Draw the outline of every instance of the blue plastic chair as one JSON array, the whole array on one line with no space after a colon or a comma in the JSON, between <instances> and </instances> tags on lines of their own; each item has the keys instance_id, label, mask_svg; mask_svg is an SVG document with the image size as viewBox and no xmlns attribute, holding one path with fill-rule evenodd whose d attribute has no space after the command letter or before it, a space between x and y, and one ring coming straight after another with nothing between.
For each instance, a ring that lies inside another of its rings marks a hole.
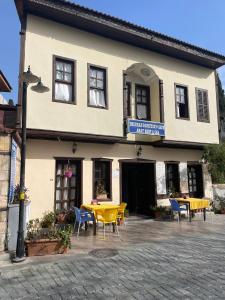
<instances>
[{"instance_id":1,"label":"blue plastic chair","mask_svg":"<svg viewBox=\"0 0 225 300\"><path fill-rule=\"evenodd\" d=\"M182 211L186 211L188 212L187 206L184 204L180 205L176 199L169 199L171 206L171 212L173 215L173 212L177 212L178 214L178 223L180 220L180 215Z\"/></svg>"},{"instance_id":2,"label":"blue plastic chair","mask_svg":"<svg viewBox=\"0 0 225 300\"><path fill-rule=\"evenodd\" d=\"M75 233L76 224L78 224L78 228L77 237L79 236L79 233L81 225L82 224L86 222L93 221L94 223L94 214L90 212L79 209L76 207L74 207L75 214L74 231Z\"/></svg>"}]
</instances>

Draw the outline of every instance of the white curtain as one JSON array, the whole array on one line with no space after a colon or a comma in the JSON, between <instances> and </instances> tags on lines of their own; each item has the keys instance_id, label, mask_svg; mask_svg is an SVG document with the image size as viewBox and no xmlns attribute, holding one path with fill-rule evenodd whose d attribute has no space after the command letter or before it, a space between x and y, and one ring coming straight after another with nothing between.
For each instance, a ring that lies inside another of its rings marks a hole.
<instances>
[{"instance_id":1,"label":"white curtain","mask_svg":"<svg viewBox=\"0 0 225 300\"><path fill-rule=\"evenodd\" d=\"M93 89L91 89L90 92L90 105L96 106L99 107L106 107L104 91Z\"/></svg>"},{"instance_id":2,"label":"white curtain","mask_svg":"<svg viewBox=\"0 0 225 300\"><path fill-rule=\"evenodd\" d=\"M56 100L67 101L72 101L72 86L67 84L59 83L55 83L55 98Z\"/></svg>"},{"instance_id":3,"label":"white curtain","mask_svg":"<svg viewBox=\"0 0 225 300\"><path fill-rule=\"evenodd\" d=\"M143 105L137 104L137 115L138 119L147 119L147 111L146 111L147 109L145 105Z\"/></svg>"}]
</instances>

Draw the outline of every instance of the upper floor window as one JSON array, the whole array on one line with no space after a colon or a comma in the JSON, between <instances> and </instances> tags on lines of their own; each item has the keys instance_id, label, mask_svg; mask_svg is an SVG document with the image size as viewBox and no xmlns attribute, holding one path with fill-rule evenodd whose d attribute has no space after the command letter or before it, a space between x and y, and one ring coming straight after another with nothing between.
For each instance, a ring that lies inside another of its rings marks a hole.
<instances>
[{"instance_id":1,"label":"upper floor window","mask_svg":"<svg viewBox=\"0 0 225 300\"><path fill-rule=\"evenodd\" d=\"M98 67L93 66L89 66L89 106L97 107L101 108L105 108L107 107L106 90L106 69Z\"/></svg>"},{"instance_id":2,"label":"upper floor window","mask_svg":"<svg viewBox=\"0 0 225 300\"><path fill-rule=\"evenodd\" d=\"M74 102L74 61L60 58L56 57L54 57L54 68L53 73L54 79L53 96L53 100L58 101L66 102L67 103Z\"/></svg>"},{"instance_id":3,"label":"upper floor window","mask_svg":"<svg viewBox=\"0 0 225 300\"><path fill-rule=\"evenodd\" d=\"M166 166L166 180L167 194L171 195L169 194L173 193L180 192L180 188L179 171L179 165L176 163L167 163Z\"/></svg>"},{"instance_id":4,"label":"upper floor window","mask_svg":"<svg viewBox=\"0 0 225 300\"><path fill-rule=\"evenodd\" d=\"M188 119L189 117L188 99L188 93L187 88L186 86L176 85L175 88L176 106L176 117L179 118L184 118Z\"/></svg>"},{"instance_id":5,"label":"upper floor window","mask_svg":"<svg viewBox=\"0 0 225 300\"><path fill-rule=\"evenodd\" d=\"M196 94L197 112L197 120L200 122L209 122L209 115L208 98L208 90L196 89Z\"/></svg>"},{"instance_id":6,"label":"upper floor window","mask_svg":"<svg viewBox=\"0 0 225 300\"><path fill-rule=\"evenodd\" d=\"M135 96L136 94L136 115L137 119L149 120L150 118L150 102L149 95L150 95L148 86L136 85Z\"/></svg>"}]
</instances>

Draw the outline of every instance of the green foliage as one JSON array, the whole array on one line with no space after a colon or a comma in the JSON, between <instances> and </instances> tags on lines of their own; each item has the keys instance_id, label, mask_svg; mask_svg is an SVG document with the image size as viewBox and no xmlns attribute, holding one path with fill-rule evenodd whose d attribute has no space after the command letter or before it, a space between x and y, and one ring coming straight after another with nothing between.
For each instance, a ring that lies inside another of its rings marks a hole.
<instances>
[{"instance_id":1,"label":"green foliage","mask_svg":"<svg viewBox=\"0 0 225 300\"><path fill-rule=\"evenodd\" d=\"M157 212L155 211L159 212L163 212L167 210L167 207L163 206L151 206L150 209L152 211Z\"/></svg>"},{"instance_id":2,"label":"green foliage","mask_svg":"<svg viewBox=\"0 0 225 300\"><path fill-rule=\"evenodd\" d=\"M50 213L46 213L42 219L36 219L30 220L27 226L27 240L34 240L45 239L50 240L55 239L59 239L64 247L68 247L71 248L71 242L72 226L67 224L65 225L59 226L55 224L55 213L51 212Z\"/></svg>"},{"instance_id":3,"label":"green foliage","mask_svg":"<svg viewBox=\"0 0 225 300\"><path fill-rule=\"evenodd\" d=\"M20 186L18 183L14 188L14 196L13 203L17 203L21 200L19 199L20 193ZM28 190L25 186L24 191L25 197L25 201L28 201L29 200L28 193L27 195L28 191Z\"/></svg>"},{"instance_id":4,"label":"green foliage","mask_svg":"<svg viewBox=\"0 0 225 300\"><path fill-rule=\"evenodd\" d=\"M63 246L71 248L71 242L72 226L70 225L66 225L65 227L61 228L59 228L57 232L57 236L61 239L61 242Z\"/></svg>"},{"instance_id":5,"label":"green foliage","mask_svg":"<svg viewBox=\"0 0 225 300\"><path fill-rule=\"evenodd\" d=\"M217 74L218 90L219 106L220 115L223 119L225 116L225 95L222 85L221 81L218 74Z\"/></svg>"},{"instance_id":6,"label":"green foliage","mask_svg":"<svg viewBox=\"0 0 225 300\"><path fill-rule=\"evenodd\" d=\"M49 228L43 228L41 224L41 220L37 218L37 219L30 220L27 226L27 235L26 239L29 240L49 239L54 239L58 238L57 235L57 230L55 227Z\"/></svg>"},{"instance_id":7,"label":"green foliage","mask_svg":"<svg viewBox=\"0 0 225 300\"><path fill-rule=\"evenodd\" d=\"M55 214L56 222L57 223L70 224L74 224L75 218L74 210L72 209L67 210L63 209L61 210L56 210Z\"/></svg>"},{"instance_id":8,"label":"green foliage","mask_svg":"<svg viewBox=\"0 0 225 300\"><path fill-rule=\"evenodd\" d=\"M41 227L44 228L50 228L54 227L56 217L54 212L48 212L50 213L45 213L41 221Z\"/></svg>"},{"instance_id":9,"label":"green foliage","mask_svg":"<svg viewBox=\"0 0 225 300\"><path fill-rule=\"evenodd\" d=\"M206 162L208 165L208 169L212 177L213 184L214 183L225 183L225 143L221 143L223 144L215 145L210 145L206 147L203 153L203 157L202 157Z\"/></svg>"}]
</instances>

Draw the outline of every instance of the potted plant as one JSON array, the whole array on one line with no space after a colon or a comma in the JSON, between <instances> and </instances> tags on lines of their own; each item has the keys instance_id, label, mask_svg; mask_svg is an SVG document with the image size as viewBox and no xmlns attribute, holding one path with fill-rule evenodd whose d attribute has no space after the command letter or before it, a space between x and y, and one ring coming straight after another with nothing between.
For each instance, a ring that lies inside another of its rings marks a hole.
<instances>
[{"instance_id":1,"label":"potted plant","mask_svg":"<svg viewBox=\"0 0 225 300\"><path fill-rule=\"evenodd\" d=\"M99 199L107 199L107 193L105 189L104 184L100 182L98 182L96 188L96 198Z\"/></svg>"},{"instance_id":2,"label":"potted plant","mask_svg":"<svg viewBox=\"0 0 225 300\"><path fill-rule=\"evenodd\" d=\"M155 219L167 219L171 214L170 208L163 206L153 206L155 207L150 207L150 210L153 215Z\"/></svg>"},{"instance_id":3,"label":"potted plant","mask_svg":"<svg viewBox=\"0 0 225 300\"><path fill-rule=\"evenodd\" d=\"M62 227L55 225L55 218L53 218L54 213L44 214L44 216L42 219L38 219L30 220L27 226L27 235L25 243L28 256L35 256L55 254L61 254L67 252L67 249L71 247L71 243L72 225L66 225Z\"/></svg>"},{"instance_id":4,"label":"potted plant","mask_svg":"<svg viewBox=\"0 0 225 300\"><path fill-rule=\"evenodd\" d=\"M64 175L65 177L70 178L72 177L73 173L71 167L69 167L65 170Z\"/></svg>"},{"instance_id":5,"label":"potted plant","mask_svg":"<svg viewBox=\"0 0 225 300\"><path fill-rule=\"evenodd\" d=\"M15 204L19 203L20 199L19 200L20 192L20 186L21 185L17 184L14 189L14 195L13 202L11 203ZM28 190L25 186L24 191L24 201L29 201Z\"/></svg>"},{"instance_id":6,"label":"potted plant","mask_svg":"<svg viewBox=\"0 0 225 300\"><path fill-rule=\"evenodd\" d=\"M75 216L74 211L73 209L66 210L64 209L62 210L56 210L55 215L56 223L61 224L73 224L75 220Z\"/></svg>"},{"instance_id":7,"label":"potted plant","mask_svg":"<svg viewBox=\"0 0 225 300\"><path fill-rule=\"evenodd\" d=\"M66 210L62 209L63 210L56 210L55 214L56 222L56 223L61 224L65 224L66 222Z\"/></svg>"}]
</instances>

